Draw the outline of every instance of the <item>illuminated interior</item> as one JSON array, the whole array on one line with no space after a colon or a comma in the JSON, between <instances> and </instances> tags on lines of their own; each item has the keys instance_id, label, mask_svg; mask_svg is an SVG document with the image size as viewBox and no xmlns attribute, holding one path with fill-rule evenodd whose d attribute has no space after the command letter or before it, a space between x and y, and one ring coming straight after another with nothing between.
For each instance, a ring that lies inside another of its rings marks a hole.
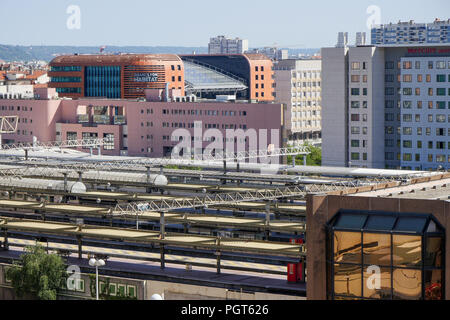
<instances>
[{"instance_id":1,"label":"illuminated interior","mask_svg":"<svg viewBox=\"0 0 450 320\"><path fill-rule=\"evenodd\" d=\"M327 285L328 299L337 300L357 299L408 300L440 300L445 298L443 285L444 267L444 229L432 215L426 214L414 214L359 211L340 211L327 225Z\"/></svg>"}]
</instances>

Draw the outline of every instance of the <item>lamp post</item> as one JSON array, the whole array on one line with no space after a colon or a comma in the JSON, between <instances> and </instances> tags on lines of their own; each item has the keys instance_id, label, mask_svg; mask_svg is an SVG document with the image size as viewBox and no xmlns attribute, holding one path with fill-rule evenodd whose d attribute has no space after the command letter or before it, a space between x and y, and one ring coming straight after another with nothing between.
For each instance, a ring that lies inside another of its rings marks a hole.
<instances>
[{"instance_id":1,"label":"lamp post","mask_svg":"<svg viewBox=\"0 0 450 320\"><path fill-rule=\"evenodd\" d=\"M91 258L89 261L89 265L94 267L95 265L96 271L96 300L99 300L99 296L98 279L98 267L104 266L105 265L105 261L102 259Z\"/></svg>"}]
</instances>

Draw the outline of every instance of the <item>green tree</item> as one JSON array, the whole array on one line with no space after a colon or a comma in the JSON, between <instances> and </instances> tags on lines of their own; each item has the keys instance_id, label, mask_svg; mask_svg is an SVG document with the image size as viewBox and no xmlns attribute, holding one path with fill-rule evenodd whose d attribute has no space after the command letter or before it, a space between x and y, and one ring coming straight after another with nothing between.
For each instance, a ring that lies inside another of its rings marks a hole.
<instances>
[{"instance_id":1,"label":"green tree","mask_svg":"<svg viewBox=\"0 0 450 320\"><path fill-rule=\"evenodd\" d=\"M43 246L38 245L26 247L26 253L21 255L20 261L15 263L12 267L8 269L6 275L11 281L15 292L18 297L22 298L26 295L30 295L35 298L42 300L56 300L58 292L65 284L67 274L65 265L63 259L58 254L47 254Z\"/></svg>"},{"instance_id":2,"label":"green tree","mask_svg":"<svg viewBox=\"0 0 450 320\"><path fill-rule=\"evenodd\" d=\"M317 147L313 145L308 142L305 142L304 146L308 147L310 151L311 152L307 155L306 164L309 166L321 166L322 163L321 148ZM303 157L302 155L298 155L295 159L296 165L303 165ZM290 164L292 163L292 156L288 156L287 159L287 163Z\"/></svg>"}]
</instances>

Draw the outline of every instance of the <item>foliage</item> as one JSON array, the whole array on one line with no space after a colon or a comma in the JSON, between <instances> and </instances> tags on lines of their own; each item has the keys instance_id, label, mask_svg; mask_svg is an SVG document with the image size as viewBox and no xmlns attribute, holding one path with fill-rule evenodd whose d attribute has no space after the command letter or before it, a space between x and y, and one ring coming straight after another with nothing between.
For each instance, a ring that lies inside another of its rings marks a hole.
<instances>
[{"instance_id":1,"label":"foliage","mask_svg":"<svg viewBox=\"0 0 450 320\"><path fill-rule=\"evenodd\" d=\"M99 292L99 299L106 300L137 300L137 298L135 297L126 296L118 293L117 292L115 296L111 295L110 288L110 279L108 278L99 278L99 289L101 289L100 285L100 281L104 282L105 284L104 288ZM95 274L91 274L89 275L90 281L90 292L92 297L95 298L96 296L96 278Z\"/></svg>"},{"instance_id":2,"label":"foliage","mask_svg":"<svg viewBox=\"0 0 450 320\"><path fill-rule=\"evenodd\" d=\"M308 142L304 142L304 146L309 147L309 148L311 152L307 155L306 164L309 166L321 166L322 163L321 148L317 147L313 145ZM296 165L303 165L303 157L302 155L298 155L297 157L296 155L295 161ZM287 156L287 163L290 164L292 163L292 156Z\"/></svg>"},{"instance_id":3,"label":"foliage","mask_svg":"<svg viewBox=\"0 0 450 320\"><path fill-rule=\"evenodd\" d=\"M65 283L67 274L65 265L63 260L58 254L47 254L43 246L38 245L26 247L26 253L21 255L20 261L15 263L12 267L7 270L6 275L11 281L12 285L17 296L21 298L28 294L35 298L42 300L56 300L59 291Z\"/></svg>"}]
</instances>

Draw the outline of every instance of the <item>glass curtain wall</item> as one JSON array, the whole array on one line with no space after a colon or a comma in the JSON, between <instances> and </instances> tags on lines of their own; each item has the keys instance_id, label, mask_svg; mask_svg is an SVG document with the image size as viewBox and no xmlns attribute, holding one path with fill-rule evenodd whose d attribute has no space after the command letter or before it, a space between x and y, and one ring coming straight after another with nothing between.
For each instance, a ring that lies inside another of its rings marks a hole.
<instances>
[{"instance_id":1,"label":"glass curtain wall","mask_svg":"<svg viewBox=\"0 0 450 320\"><path fill-rule=\"evenodd\" d=\"M337 214L327 225L327 287L329 299L376 299L439 300L444 298L444 230L433 216L424 214L404 214L377 212L345 211Z\"/></svg>"}]
</instances>

